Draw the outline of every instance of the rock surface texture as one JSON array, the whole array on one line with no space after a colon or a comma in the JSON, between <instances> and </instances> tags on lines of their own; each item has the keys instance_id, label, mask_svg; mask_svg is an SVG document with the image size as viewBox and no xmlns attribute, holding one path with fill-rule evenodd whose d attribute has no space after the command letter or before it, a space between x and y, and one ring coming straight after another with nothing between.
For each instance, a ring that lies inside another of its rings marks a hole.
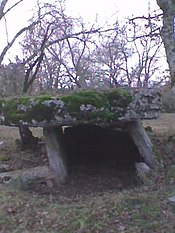
<instances>
[{"instance_id":1,"label":"rock surface texture","mask_svg":"<svg viewBox=\"0 0 175 233\"><path fill-rule=\"evenodd\" d=\"M114 124L119 121L134 121L144 119L153 119L157 118L160 112L160 102L161 98L158 92L154 90L136 89L118 89L112 89L108 91L81 91L62 96L41 95L34 97L26 96L10 99L0 99L0 124L7 125L17 126L22 123L31 126L38 126L42 127L47 126L60 126L77 124L82 123L109 124Z\"/></svg>"}]
</instances>

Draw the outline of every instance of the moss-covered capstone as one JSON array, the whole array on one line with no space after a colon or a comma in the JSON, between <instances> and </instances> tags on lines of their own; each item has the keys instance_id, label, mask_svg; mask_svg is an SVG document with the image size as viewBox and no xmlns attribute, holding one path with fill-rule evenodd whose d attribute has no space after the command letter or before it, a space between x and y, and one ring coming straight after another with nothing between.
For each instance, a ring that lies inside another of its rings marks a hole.
<instances>
[{"instance_id":1,"label":"moss-covered capstone","mask_svg":"<svg viewBox=\"0 0 175 233\"><path fill-rule=\"evenodd\" d=\"M128 121L130 120L156 118L160 111L160 96L155 90L141 90L116 88L118 89L113 89L102 91L93 90L79 91L60 96L44 95L40 95L33 97L29 96L25 96L8 99L0 99L0 124L9 125L17 125L21 122L30 126L61 125L79 123L106 123L111 124L117 121Z\"/></svg>"}]
</instances>

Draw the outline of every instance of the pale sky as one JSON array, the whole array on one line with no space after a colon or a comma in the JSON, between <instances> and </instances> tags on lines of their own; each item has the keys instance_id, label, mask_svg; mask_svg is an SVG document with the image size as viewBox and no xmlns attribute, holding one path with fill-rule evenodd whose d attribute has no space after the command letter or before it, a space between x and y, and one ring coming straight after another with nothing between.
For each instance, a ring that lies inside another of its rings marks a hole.
<instances>
[{"instance_id":1,"label":"pale sky","mask_svg":"<svg viewBox=\"0 0 175 233\"><path fill-rule=\"evenodd\" d=\"M148 12L148 3L150 2L152 11L153 10L158 8L155 0L118 0L108 0L104 1L100 0L66 0L66 7L69 14L75 17L79 16L83 17L85 21L89 21L93 22L97 15L101 21L108 19L113 15L117 15L119 20L123 18L128 16L132 17L132 15L138 15L140 16ZM16 29L26 25L26 20L30 17L32 9L36 2L36 0L24 0L24 2L20 3L19 7L15 9L9 13L9 20L11 24L10 29L11 33L15 33ZM54 2L54 0L39 0L42 2ZM9 0L12 2L17 2L14 0Z\"/></svg>"},{"instance_id":2,"label":"pale sky","mask_svg":"<svg viewBox=\"0 0 175 233\"><path fill-rule=\"evenodd\" d=\"M150 1L151 9L155 9L158 8L155 0L108 0L104 1L100 0L88 0L84 1L80 0L67 0L67 7L69 11L70 12L74 15L80 15L87 20L94 17L97 14L102 17L109 17L114 13L118 12L118 16L122 18L134 15L142 15L146 12L148 11L148 4Z\"/></svg>"},{"instance_id":3,"label":"pale sky","mask_svg":"<svg viewBox=\"0 0 175 233\"><path fill-rule=\"evenodd\" d=\"M158 9L158 7L155 0L115 0L109 0L105 1L99 0L66 0L66 6L68 14L76 17L80 16L87 22L94 22L98 14L98 19L102 24L111 19L118 18L118 20L122 20L122 19L130 16L137 15L141 16L148 12L148 4L150 1L151 9L152 10ZM29 19L31 15L31 11L35 4L37 0L26 0L8 14L7 21L8 19L8 24L9 38L12 38L16 33L19 30L23 27L28 25L26 20ZM6 42L4 34L6 32L2 28L2 22L0 22L0 51ZM54 2L54 0L46 1L48 0L39 0L41 1L50 2ZM10 0L11 3L17 2L14 0Z\"/></svg>"}]
</instances>

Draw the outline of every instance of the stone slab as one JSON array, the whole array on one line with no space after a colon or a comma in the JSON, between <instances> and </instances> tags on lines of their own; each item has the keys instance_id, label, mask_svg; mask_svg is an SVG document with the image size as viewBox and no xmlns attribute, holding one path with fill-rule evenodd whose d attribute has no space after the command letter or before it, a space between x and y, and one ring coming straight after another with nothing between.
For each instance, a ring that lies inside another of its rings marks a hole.
<instances>
[{"instance_id":1,"label":"stone slab","mask_svg":"<svg viewBox=\"0 0 175 233\"><path fill-rule=\"evenodd\" d=\"M117 88L116 89L102 90L87 90L74 92L63 95L41 95L33 97L31 96L25 96L8 99L0 99L0 125L17 126L21 123L30 126L38 127L53 126L60 126L82 124L86 123L93 124L104 124L109 125L116 124L116 122L121 122L134 121L146 119L155 119L160 115L161 105L161 97L157 90L153 89L141 89Z\"/></svg>"}]
</instances>

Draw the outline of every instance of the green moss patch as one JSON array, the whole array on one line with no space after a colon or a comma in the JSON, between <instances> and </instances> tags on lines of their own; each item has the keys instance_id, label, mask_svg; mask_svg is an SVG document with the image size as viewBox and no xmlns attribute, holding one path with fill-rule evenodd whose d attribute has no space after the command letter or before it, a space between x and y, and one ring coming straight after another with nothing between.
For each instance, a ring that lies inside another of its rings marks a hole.
<instances>
[{"instance_id":1,"label":"green moss patch","mask_svg":"<svg viewBox=\"0 0 175 233\"><path fill-rule=\"evenodd\" d=\"M111 106L122 107L122 108L127 107L130 102L132 101L132 97L130 92L128 90L124 89L114 89L114 90L107 93L108 99L109 102Z\"/></svg>"},{"instance_id":2,"label":"green moss patch","mask_svg":"<svg viewBox=\"0 0 175 233\"><path fill-rule=\"evenodd\" d=\"M22 105L26 107L29 101L29 97L20 97L22 98L18 98L10 99L5 101L1 101L1 105L0 112L2 112L5 118L5 122L11 122L16 123L25 118L25 113L21 112L18 111L18 106Z\"/></svg>"},{"instance_id":3,"label":"green moss patch","mask_svg":"<svg viewBox=\"0 0 175 233\"><path fill-rule=\"evenodd\" d=\"M0 114L4 116L4 124L18 124L19 120L27 123L31 123L34 121L38 122L55 120L55 116L63 117L63 119L67 116L74 118L78 120L95 121L109 121L116 120L125 113L127 107L132 100L132 97L129 90L119 89L112 89L108 91L93 91L91 90L75 92L67 95L61 96L40 95L35 97L26 96L17 98L2 100L0 102Z\"/></svg>"},{"instance_id":4,"label":"green moss patch","mask_svg":"<svg viewBox=\"0 0 175 233\"><path fill-rule=\"evenodd\" d=\"M107 97L104 93L92 91L82 91L70 95L64 96L60 99L66 104L68 111L74 112L72 111L78 111L80 110L80 106L83 104L85 105L90 104L95 107L97 108L108 107L109 103L108 102Z\"/></svg>"},{"instance_id":5,"label":"green moss patch","mask_svg":"<svg viewBox=\"0 0 175 233\"><path fill-rule=\"evenodd\" d=\"M6 124L10 124L10 123L14 124L18 124L20 122L18 121L28 122L32 122L32 120L42 121L42 120L46 119L46 120L51 117L51 112L49 107L43 104L42 104L45 100L49 100L52 98L49 96L38 96L34 98L33 98L29 96L25 96L25 97L16 98L5 100L1 100L0 105L0 113L4 115L4 123ZM53 118L53 113L52 116Z\"/></svg>"}]
</instances>

